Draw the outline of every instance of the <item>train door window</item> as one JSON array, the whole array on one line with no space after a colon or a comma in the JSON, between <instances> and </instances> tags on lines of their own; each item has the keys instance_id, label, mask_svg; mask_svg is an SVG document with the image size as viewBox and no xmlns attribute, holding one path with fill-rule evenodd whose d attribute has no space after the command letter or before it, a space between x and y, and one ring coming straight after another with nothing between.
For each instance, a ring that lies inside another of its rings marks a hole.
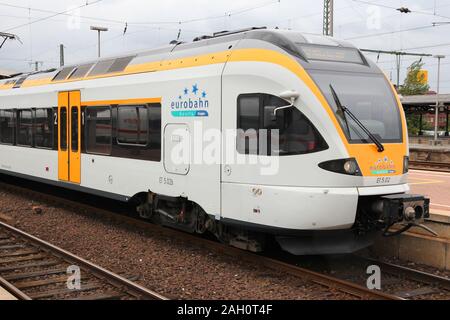
<instances>
[{"instance_id":1,"label":"train door window","mask_svg":"<svg viewBox=\"0 0 450 320\"><path fill-rule=\"evenodd\" d=\"M161 104L150 104L148 111L149 117L149 146L152 151L152 158L149 160L157 161L161 161L161 138L162 140L161 129L162 126L161 121Z\"/></svg>"},{"instance_id":2,"label":"train door window","mask_svg":"<svg viewBox=\"0 0 450 320\"><path fill-rule=\"evenodd\" d=\"M117 141L119 145L120 144L140 146L146 146L148 142L149 121L148 120L148 110L146 106L119 106L118 109Z\"/></svg>"},{"instance_id":3,"label":"train door window","mask_svg":"<svg viewBox=\"0 0 450 320\"><path fill-rule=\"evenodd\" d=\"M18 110L18 129L17 144L23 146L32 146L33 130L32 111L33 110L29 109Z\"/></svg>"},{"instance_id":4,"label":"train door window","mask_svg":"<svg viewBox=\"0 0 450 320\"><path fill-rule=\"evenodd\" d=\"M78 138L79 124L78 111L78 107L74 106L71 109L71 149L73 152L77 152L79 147Z\"/></svg>"},{"instance_id":5,"label":"train door window","mask_svg":"<svg viewBox=\"0 0 450 320\"><path fill-rule=\"evenodd\" d=\"M49 149L53 148L54 143L53 142L54 136L53 132L54 124L54 112L52 108L42 108L38 109L35 109L34 118L34 129L35 127L34 137L35 147L40 148L44 148Z\"/></svg>"},{"instance_id":6,"label":"train door window","mask_svg":"<svg viewBox=\"0 0 450 320\"><path fill-rule=\"evenodd\" d=\"M86 134L85 138L87 142L86 147L88 153L97 154L110 155L112 150L112 126L111 107L88 107L86 110Z\"/></svg>"},{"instance_id":7,"label":"train door window","mask_svg":"<svg viewBox=\"0 0 450 320\"><path fill-rule=\"evenodd\" d=\"M146 107L137 108L137 109L139 117L139 124L138 139L138 144L143 145L147 145L148 141L149 131L149 123L148 108Z\"/></svg>"},{"instance_id":8,"label":"train door window","mask_svg":"<svg viewBox=\"0 0 450 320\"><path fill-rule=\"evenodd\" d=\"M294 107L279 109L277 108L288 106L288 102L276 96L264 94L257 94L253 95L244 95L238 98L238 129L237 146L238 152L243 154L276 155L283 156L312 153L326 150L328 147L325 141L317 130L301 111ZM253 140L253 145L257 145L258 149L248 147L247 141L248 137L256 139L256 144ZM253 116L249 118L250 110Z\"/></svg>"},{"instance_id":9,"label":"train door window","mask_svg":"<svg viewBox=\"0 0 450 320\"><path fill-rule=\"evenodd\" d=\"M67 149L67 108L65 107L61 107L60 112L60 120L59 118L60 124L60 148L62 151L66 151Z\"/></svg>"},{"instance_id":10,"label":"train door window","mask_svg":"<svg viewBox=\"0 0 450 320\"><path fill-rule=\"evenodd\" d=\"M4 144L14 144L15 130L15 120L14 111L12 110L0 110L0 142Z\"/></svg>"}]
</instances>

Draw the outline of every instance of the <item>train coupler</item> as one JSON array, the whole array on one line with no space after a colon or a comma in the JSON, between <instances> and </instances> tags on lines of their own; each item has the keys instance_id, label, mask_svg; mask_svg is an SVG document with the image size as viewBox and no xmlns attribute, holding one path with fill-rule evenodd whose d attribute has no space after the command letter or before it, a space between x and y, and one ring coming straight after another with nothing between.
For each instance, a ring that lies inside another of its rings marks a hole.
<instances>
[{"instance_id":1,"label":"train coupler","mask_svg":"<svg viewBox=\"0 0 450 320\"><path fill-rule=\"evenodd\" d=\"M398 195L393 195L383 196L375 205L375 210L380 213L380 220L384 223L386 227L383 233L384 236L392 236L400 234L408 230L413 227L419 227L429 232L435 236L438 234L423 224L426 218L430 217L429 209L430 199L423 197L425 196L410 194L400 194ZM396 227L394 231L390 231L391 227Z\"/></svg>"}]
</instances>

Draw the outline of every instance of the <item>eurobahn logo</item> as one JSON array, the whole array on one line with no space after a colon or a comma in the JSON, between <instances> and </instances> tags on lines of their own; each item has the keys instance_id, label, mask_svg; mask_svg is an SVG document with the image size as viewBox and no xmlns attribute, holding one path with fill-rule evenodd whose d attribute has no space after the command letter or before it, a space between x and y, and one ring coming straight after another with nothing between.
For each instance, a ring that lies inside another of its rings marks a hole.
<instances>
[{"instance_id":1,"label":"eurobahn logo","mask_svg":"<svg viewBox=\"0 0 450 320\"><path fill-rule=\"evenodd\" d=\"M172 116L177 117L209 117L209 100L207 96L207 92L204 90L200 90L198 84L193 84L192 89L186 88L184 89L182 94L177 97L179 98L171 102L171 112Z\"/></svg>"},{"instance_id":2,"label":"eurobahn logo","mask_svg":"<svg viewBox=\"0 0 450 320\"><path fill-rule=\"evenodd\" d=\"M370 167L371 173L377 175L387 174L391 174L396 173L396 170L394 161L389 159L390 158L386 157L383 159L379 159L374 165Z\"/></svg>"}]
</instances>

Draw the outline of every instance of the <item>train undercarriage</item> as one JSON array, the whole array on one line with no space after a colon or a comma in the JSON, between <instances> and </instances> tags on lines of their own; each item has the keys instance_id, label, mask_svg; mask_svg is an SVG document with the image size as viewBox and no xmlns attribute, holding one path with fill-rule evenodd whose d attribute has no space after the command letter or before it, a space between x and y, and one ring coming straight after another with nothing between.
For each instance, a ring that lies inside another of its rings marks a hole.
<instances>
[{"instance_id":1,"label":"train undercarriage","mask_svg":"<svg viewBox=\"0 0 450 320\"><path fill-rule=\"evenodd\" d=\"M156 224L181 230L188 233L203 234L208 233L214 235L219 241L241 249L256 252L264 251L268 243L276 243L284 250L295 255L336 254L351 253L372 245L376 238L380 236L388 237L398 235L414 227L421 227L435 235L434 231L421 224L429 215L429 200L422 196L403 194L380 196L360 197L355 222L352 228L344 230L307 231L275 228L270 228L266 226L250 225L235 221L219 221L205 212L199 205L182 197L169 197L149 192L134 198L139 216Z\"/></svg>"}]
</instances>

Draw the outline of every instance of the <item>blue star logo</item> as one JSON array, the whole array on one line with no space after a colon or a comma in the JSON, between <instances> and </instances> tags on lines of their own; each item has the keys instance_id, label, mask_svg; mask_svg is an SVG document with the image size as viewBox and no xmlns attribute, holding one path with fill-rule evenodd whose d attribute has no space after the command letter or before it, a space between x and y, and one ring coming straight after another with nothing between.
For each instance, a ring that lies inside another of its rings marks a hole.
<instances>
[{"instance_id":1,"label":"blue star logo","mask_svg":"<svg viewBox=\"0 0 450 320\"><path fill-rule=\"evenodd\" d=\"M202 93L202 97L205 98L206 98L207 94L206 91L203 91Z\"/></svg>"},{"instance_id":2,"label":"blue star logo","mask_svg":"<svg viewBox=\"0 0 450 320\"><path fill-rule=\"evenodd\" d=\"M188 95L189 91L186 87L184 90L184 95Z\"/></svg>"},{"instance_id":3,"label":"blue star logo","mask_svg":"<svg viewBox=\"0 0 450 320\"><path fill-rule=\"evenodd\" d=\"M196 84L194 86L193 84L192 90L192 94L193 92L196 96L198 91L199 91L198 86L197 84Z\"/></svg>"},{"instance_id":4,"label":"blue star logo","mask_svg":"<svg viewBox=\"0 0 450 320\"><path fill-rule=\"evenodd\" d=\"M182 98L181 94L179 97L180 101Z\"/></svg>"}]
</instances>

